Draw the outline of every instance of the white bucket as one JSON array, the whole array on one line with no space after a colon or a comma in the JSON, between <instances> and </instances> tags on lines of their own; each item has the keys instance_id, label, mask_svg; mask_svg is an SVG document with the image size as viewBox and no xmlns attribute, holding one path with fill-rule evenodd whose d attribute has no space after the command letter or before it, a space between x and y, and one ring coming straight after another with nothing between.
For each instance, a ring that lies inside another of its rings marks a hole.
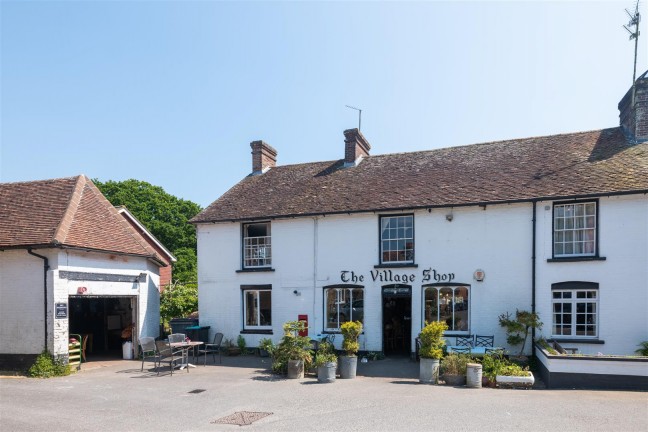
<instances>
[{"instance_id":1,"label":"white bucket","mask_svg":"<svg viewBox=\"0 0 648 432\"><path fill-rule=\"evenodd\" d=\"M477 363L467 363L467 387L472 388L482 388L482 365Z\"/></svg>"},{"instance_id":2,"label":"white bucket","mask_svg":"<svg viewBox=\"0 0 648 432\"><path fill-rule=\"evenodd\" d=\"M132 342L128 341L129 342L124 342L122 346L123 348L123 359L127 360L131 360L133 357Z\"/></svg>"}]
</instances>

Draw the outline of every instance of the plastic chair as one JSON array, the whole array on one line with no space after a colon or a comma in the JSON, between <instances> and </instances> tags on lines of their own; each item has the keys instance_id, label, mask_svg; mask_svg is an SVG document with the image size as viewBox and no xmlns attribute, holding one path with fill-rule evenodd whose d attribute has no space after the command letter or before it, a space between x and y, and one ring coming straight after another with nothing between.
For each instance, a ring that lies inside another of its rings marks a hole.
<instances>
[{"instance_id":1,"label":"plastic chair","mask_svg":"<svg viewBox=\"0 0 648 432\"><path fill-rule=\"evenodd\" d=\"M463 346L472 347L473 345L473 336L456 336L456 346Z\"/></svg>"},{"instance_id":2,"label":"plastic chair","mask_svg":"<svg viewBox=\"0 0 648 432\"><path fill-rule=\"evenodd\" d=\"M476 335L475 338L475 347L493 347L494 345L494 336L490 336Z\"/></svg>"},{"instance_id":3,"label":"plastic chair","mask_svg":"<svg viewBox=\"0 0 648 432\"><path fill-rule=\"evenodd\" d=\"M219 363L222 363L221 345L223 338L223 333L216 333L214 336L213 342L205 344L200 348L199 347L198 355L204 355L204 363L205 367L206 365L207 354L212 354L214 363L215 363L215 354L218 353L219 355Z\"/></svg>"}]
</instances>

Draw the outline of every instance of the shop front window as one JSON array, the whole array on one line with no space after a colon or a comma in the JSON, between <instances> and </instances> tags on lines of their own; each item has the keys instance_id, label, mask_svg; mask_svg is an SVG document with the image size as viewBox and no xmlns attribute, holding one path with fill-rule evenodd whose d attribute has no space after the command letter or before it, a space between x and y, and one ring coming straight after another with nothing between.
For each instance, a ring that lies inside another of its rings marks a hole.
<instances>
[{"instance_id":1,"label":"shop front window","mask_svg":"<svg viewBox=\"0 0 648 432\"><path fill-rule=\"evenodd\" d=\"M470 304L469 297L469 286L428 286L424 288L423 314L425 322L438 321L444 321L448 326L448 332L452 332L469 333Z\"/></svg>"},{"instance_id":2,"label":"shop front window","mask_svg":"<svg viewBox=\"0 0 648 432\"><path fill-rule=\"evenodd\" d=\"M342 323L349 321L364 321L364 288L358 287L345 287L340 286L336 287L329 287L324 289L324 299L326 323L325 328L326 331L339 331Z\"/></svg>"}]
</instances>

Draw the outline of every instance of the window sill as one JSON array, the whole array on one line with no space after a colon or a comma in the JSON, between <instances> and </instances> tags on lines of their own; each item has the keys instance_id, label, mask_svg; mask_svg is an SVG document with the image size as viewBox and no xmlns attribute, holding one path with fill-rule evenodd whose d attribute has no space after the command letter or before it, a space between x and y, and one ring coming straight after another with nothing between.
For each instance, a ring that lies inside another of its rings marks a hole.
<instances>
[{"instance_id":1,"label":"window sill","mask_svg":"<svg viewBox=\"0 0 648 432\"><path fill-rule=\"evenodd\" d=\"M382 264L374 265L374 268L409 268L407 267L414 268L418 268L418 264L412 263L400 263L396 264Z\"/></svg>"},{"instance_id":2,"label":"window sill","mask_svg":"<svg viewBox=\"0 0 648 432\"><path fill-rule=\"evenodd\" d=\"M276 270L273 268L269 267L265 267L263 268L246 268L238 270L236 270L236 273L240 273L257 272L273 272Z\"/></svg>"},{"instance_id":3,"label":"window sill","mask_svg":"<svg viewBox=\"0 0 648 432\"><path fill-rule=\"evenodd\" d=\"M571 257L557 258L553 258L547 259L547 262L571 262L594 261L605 261L607 257L589 256L587 257Z\"/></svg>"},{"instance_id":4,"label":"window sill","mask_svg":"<svg viewBox=\"0 0 648 432\"><path fill-rule=\"evenodd\" d=\"M555 341L562 344L563 343L569 343L590 344L605 344L605 340L595 339L590 339L568 338L563 338L554 337L548 341Z\"/></svg>"},{"instance_id":5,"label":"window sill","mask_svg":"<svg viewBox=\"0 0 648 432\"><path fill-rule=\"evenodd\" d=\"M241 329L240 334L258 334L271 335L273 334L273 330L271 329L266 330L262 329L252 329L250 330L242 330Z\"/></svg>"}]
</instances>

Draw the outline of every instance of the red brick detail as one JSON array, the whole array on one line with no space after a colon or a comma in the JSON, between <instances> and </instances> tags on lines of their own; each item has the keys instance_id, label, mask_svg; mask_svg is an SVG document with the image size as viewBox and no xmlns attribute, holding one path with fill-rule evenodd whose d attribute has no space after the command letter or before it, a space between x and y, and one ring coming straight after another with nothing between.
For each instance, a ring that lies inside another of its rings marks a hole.
<instances>
[{"instance_id":1,"label":"red brick detail","mask_svg":"<svg viewBox=\"0 0 648 432\"><path fill-rule=\"evenodd\" d=\"M370 144L357 128L344 130L345 142L345 156L344 160L345 164L353 164L360 156L365 157L369 156Z\"/></svg>"},{"instance_id":2,"label":"red brick detail","mask_svg":"<svg viewBox=\"0 0 648 432\"><path fill-rule=\"evenodd\" d=\"M252 141L250 145L252 149L252 169L254 173L261 173L267 168L272 168L276 166L277 151L271 146L263 141Z\"/></svg>"}]
</instances>

